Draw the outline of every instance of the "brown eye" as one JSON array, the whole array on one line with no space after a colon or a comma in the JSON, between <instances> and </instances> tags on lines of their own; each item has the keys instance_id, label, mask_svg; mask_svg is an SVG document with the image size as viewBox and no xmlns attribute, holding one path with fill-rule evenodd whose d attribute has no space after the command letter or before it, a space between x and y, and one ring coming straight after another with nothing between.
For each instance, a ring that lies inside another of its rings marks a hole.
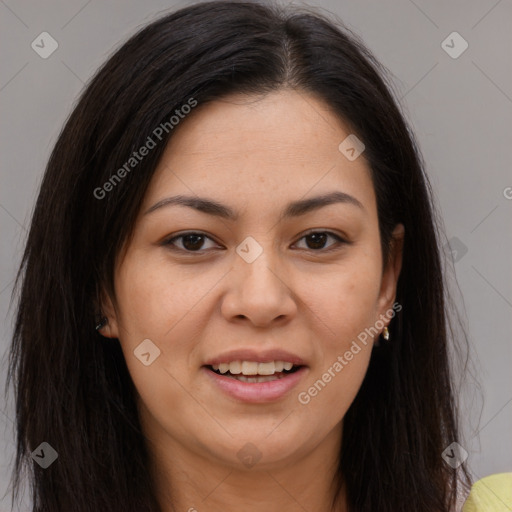
<instances>
[{"instance_id":1,"label":"brown eye","mask_svg":"<svg viewBox=\"0 0 512 512\"><path fill-rule=\"evenodd\" d=\"M348 243L343 239L334 233L326 231L326 232L317 231L317 232L308 233L299 240L306 240L307 249L317 251L323 249L329 250L343 243ZM325 245L330 237L335 240L335 243L331 244L326 248Z\"/></svg>"},{"instance_id":2,"label":"brown eye","mask_svg":"<svg viewBox=\"0 0 512 512\"><path fill-rule=\"evenodd\" d=\"M213 247L205 247L205 243L209 240L213 243L213 240L205 234L200 232L189 232L180 234L169 239L162 244L174 250L191 253L195 252L199 253ZM342 244L347 244L349 243L338 235L328 231L318 231L306 234L299 240L306 240L306 247L303 249L319 252L327 252L337 248ZM326 247L329 238L335 241Z\"/></svg>"},{"instance_id":3,"label":"brown eye","mask_svg":"<svg viewBox=\"0 0 512 512\"><path fill-rule=\"evenodd\" d=\"M194 232L186 233L174 237L164 242L164 246L170 246L175 249L184 251L189 252L198 252L202 250L205 250L204 245L206 240L211 240L209 237L202 233ZM181 247L177 246L175 242L181 239Z\"/></svg>"}]
</instances>

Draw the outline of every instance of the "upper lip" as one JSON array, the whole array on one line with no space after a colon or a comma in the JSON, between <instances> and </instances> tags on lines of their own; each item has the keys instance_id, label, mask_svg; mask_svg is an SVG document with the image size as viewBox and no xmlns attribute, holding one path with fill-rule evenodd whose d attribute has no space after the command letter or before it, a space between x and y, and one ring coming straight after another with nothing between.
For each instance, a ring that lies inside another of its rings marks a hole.
<instances>
[{"instance_id":1,"label":"upper lip","mask_svg":"<svg viewBox=\"0 0 512 512\"><path fill-rule=\"evenodd\" d=\"M281 349L272 349L260 351L249 349L236 349L227 352L208 360L205 364L205 366L209 366L224 363L229 363L235 361L248 361L262 363L274 361L279 361L290 362L297 366L305 365L304 361L296 355Z\"/></svg>"}]
</instances>

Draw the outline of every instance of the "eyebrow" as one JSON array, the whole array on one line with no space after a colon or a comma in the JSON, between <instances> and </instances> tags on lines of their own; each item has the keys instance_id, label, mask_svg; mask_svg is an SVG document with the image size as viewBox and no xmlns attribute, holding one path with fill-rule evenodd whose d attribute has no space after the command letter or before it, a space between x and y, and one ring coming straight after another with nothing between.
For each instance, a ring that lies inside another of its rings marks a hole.
<instances>
[{"instance_id":1,"label":"eyebrow","mask_svg":"<svg viewBox=\"0 0 512 512\"><path fill-rule=\"evenodd\" d=\"M234 221L238 220L239 216L233 209L214 200L206 198L194 196L177 195L160 200L148 209L144 215L151 213L160 208L172 205L178 205L192 208L204 213ZM331 204L340 203L353 205L363 210L365 210L361 202L354 197L346 193L338 191L328 193L307 199L303 199L291 202L287 205L281 215L280 219L283 220L289 218L301 216Z\"/></svg>"}]
</instances>

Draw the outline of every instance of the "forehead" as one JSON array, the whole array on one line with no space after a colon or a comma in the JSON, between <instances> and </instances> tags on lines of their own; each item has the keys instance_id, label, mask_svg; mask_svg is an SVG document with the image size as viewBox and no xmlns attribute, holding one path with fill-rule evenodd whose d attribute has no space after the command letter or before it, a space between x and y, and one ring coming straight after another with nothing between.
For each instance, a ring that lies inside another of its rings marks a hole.
<instances>
[{"instance_id":1,"label":"forehead","mask_svg":"<svg viewBox=\"0 0 512 512\"><path fill-rule=\"evenodd\" d=\"M245 207L248 200L253 198L262 209L278 203L334 190L338 190L357 197L371 211L375 197L369 169L363 155L351 162L340 152L339 145L350 133L348 126L320 99L308 93L289 90L282 90L263 95L233 95L199 106L178 125L167 146L148 190L144 208L171 193L209 195L235 206Z\"/></svg>"}]
</instances>

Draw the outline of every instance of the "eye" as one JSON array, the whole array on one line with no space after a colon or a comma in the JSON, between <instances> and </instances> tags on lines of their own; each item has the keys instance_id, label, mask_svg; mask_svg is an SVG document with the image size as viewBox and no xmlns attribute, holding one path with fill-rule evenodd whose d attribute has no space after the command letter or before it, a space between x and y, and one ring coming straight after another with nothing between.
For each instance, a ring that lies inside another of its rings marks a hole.
<instances>
[{"instance_id":1,"label":"eye","mask_svg":"<svg viewBox=\"0 0 512 512\"><path fill-rule=\"evenodd\" d=\"M327 231L317 231L315 232L311 232L303 236L300 240L307 240L306 244L309 245L305 248L308 250L319 251L317 250L326 249L322 252L326 252L334 249L341 244L347 244L348 242L338 235L334 233ZM336 242L332 244L325 249L325 245L328 238L332 238Z\"/></svg>"},{"instance_id":2,"label":"eye","mask_svg":"<svg viewBox=\"0 0 512 512\"><path fill-rule=\"evenodd\" d=\"M207 239L213 241L212 239L205 234L200 232L189 232L187 233L183 233L177 236L175 236L163 242L163 245L170 246L175 249L180 250L187 252L198 252L205 249L204 246L204 241ZM181 247L176 246L175 242L181 239Z\"/></svg>"},{"instance_id":3,"label":"eye","mask_svg":"<svg viewBox=\"0 0 512 512\"><path fill-rule=\"evenodd\" d=\"M208 240L213 241L210 237L203 233L199 232L187 232L173 237L163 242L162 245L181 251L190 253L197 252L199 253L208 249L208 247L204 247L205 241ZM317 252L322 249L326 252L336 249L341 244L348 244L348 242L338 235L332 232L326 231L309 232L298 240L307 240L305 250L311 250ZM330 237L336 241L325 248L325 244ZM180 241L179 246L176 242Z\"/></svg>"}]
</instances>

